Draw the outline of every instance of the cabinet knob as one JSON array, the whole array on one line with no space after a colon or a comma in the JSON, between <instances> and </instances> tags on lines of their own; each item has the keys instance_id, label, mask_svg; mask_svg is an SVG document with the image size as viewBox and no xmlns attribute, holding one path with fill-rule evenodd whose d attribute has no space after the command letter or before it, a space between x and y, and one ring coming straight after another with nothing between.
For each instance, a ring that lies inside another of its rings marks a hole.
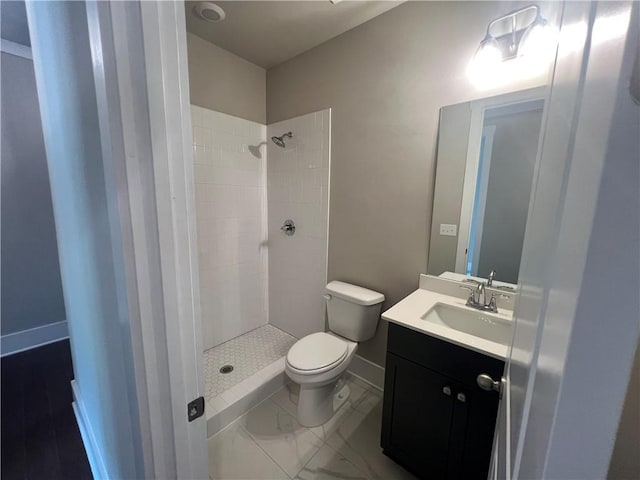
<instances>
[{"instance_id":1,"label":"cabinet knob","mask_svg":"<svg viewBox=\"0 0 640 480\"><path fill-rule=\"evenodd\" d=\"M466 403L466 395L463 393L458 393L457 396L457 400L464 403L465 401Z\"/></svg>"},{"instance_id":2,"label":"cabinet knob","mask_svg":"<svg viewBox=\"0 0 640 480\"><path fill-rule=\"evenodd\" d=\"M445 395L450 396L451 394L451 388L448 386L444 386L442 390Z\"/></svg>"}]
</instances>

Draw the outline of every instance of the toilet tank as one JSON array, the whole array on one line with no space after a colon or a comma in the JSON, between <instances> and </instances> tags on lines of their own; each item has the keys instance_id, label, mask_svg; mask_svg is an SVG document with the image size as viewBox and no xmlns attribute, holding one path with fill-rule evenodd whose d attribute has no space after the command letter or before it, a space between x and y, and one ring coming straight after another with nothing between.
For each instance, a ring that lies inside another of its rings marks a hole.
<instances>
[{"instance_id":1,"label":"toilet tank","mask_svg":"<svg viewBox=\"0 0 640 480\"><path fill-rule=\"evenodd\" d=\"M353 341L362 342L372 338L375 334L380 315L381 305L385 298L383 294L362 287L339 281L332 281L326 286L327 312L329 329L336 334Z\"/></svg>"}]
</instances>

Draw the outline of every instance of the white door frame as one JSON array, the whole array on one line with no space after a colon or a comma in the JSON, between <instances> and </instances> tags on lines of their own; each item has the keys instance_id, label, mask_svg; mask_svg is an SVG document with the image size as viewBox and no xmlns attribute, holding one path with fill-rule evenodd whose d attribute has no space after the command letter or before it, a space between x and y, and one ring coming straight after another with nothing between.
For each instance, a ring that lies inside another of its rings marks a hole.
<instances>
[{"instance_id":1,"label":"white door frame","mask_svg":"<svg viewBox=\"0 0 640 480\"><path fill-rule=\"evenodd\" d=\"M637 318L638 259L637 230L640 223L637 214L639 178L632 174L639 148L632 129L637 128L640 112L628 92L634 53L629 46L638 46L638 9L630 2L605 2L565 3L556 65L545 111L521 263L518 298L514 312L514 337L506 368L505 397L499 413L494 475L499 478L605 478L640 330ZM605 219L622 226L613 235ZM592 379L607 378L602 389Z\"/></svg>"},{"instance_id":2,"label":"white door frame","mask_svg":"<svg viewBox=\"0 0 640 480\"><path fill-rule=\"evenodd\" d=\"M162 270L167 343L169 359L169 373L174 421L174 446L176 454L176 470L178 478L208 478L208 469L206 434L206 414L192 422L187 422L187 403L204 394L202 334L199 290L199 275L197 259L195 189L194 180L185 12L184 1L170 2L141 2L141 19L145 48L144 52L153 154Z\"/></svg>"},{"instance_id":3,"label":"white door frame","mask_svg":"<svg viewBox=\"0 0 640 480\"><path fill-rule=\"evenodd\" d=\"M191 422L187 421L187 403L204 394L195 211L186 43L186 28L183 2L100 2L88 1L87 11L105 164L110 163L117 192L126 272L127 293L135 367L136 387L146 477L197 479L208 477L206 441L206 414Z\"/></svg>"}]
</instances>

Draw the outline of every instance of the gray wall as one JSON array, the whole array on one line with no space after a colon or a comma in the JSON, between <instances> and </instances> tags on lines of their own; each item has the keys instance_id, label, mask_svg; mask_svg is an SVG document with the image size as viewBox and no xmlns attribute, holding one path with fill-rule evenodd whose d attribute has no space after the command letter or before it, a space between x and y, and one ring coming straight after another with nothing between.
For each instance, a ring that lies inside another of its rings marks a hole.
<instances>
[{"instance_id":1,"label":"gray wall","mask_svg":"<svg viewBox=\"0 0 640 480\"><path fill-rule=\"evenodd\" d=\"M454 272L456 259L458 236L447 236L438 234L440 224L453 224L459 227L460 219L468 143L468 138L471 120L471 102L466 102L461 104L448 106L440 111L440 116L438 136L436 175L434 191L434 201L429 249L433 254L429 255L427 273L434 275L439 275L446 271Z\"/></svg>"},{"instance_id":2,"label":"gray wall","mask_svg":"<svg viewBox=\"0 0 640 480\"><path fill-rule=\"evenodd\" d=\"M105 3L53 1L27 3L29 24L38 34L32 37L35 67L48 165L52 165L50 179L60 256L60 269L68 318L77 398L86 428L94 433L90 444L99 454L108 478L143 478L140 423L130 420L138 417L135 407L137 402L131 348L126 339L130 338L128 312L119 295L122 283L117 280L124 277L120 225L119 219L109 214L118 208L113 203L114 195L108 195L107 185L111 185L103 161L96 93L85 6L108 8Z\"/></svg>"},{"instance_id":3,"label":"gray wall","mask_svg":"<svg viewBox=\"0 0 640 480\"><path fill-rule=\"evenodd\" d=\"M245 60L192 34L187 32L190 97L191 103L206 108L263 124L266 124L266 73L264 69Z\"/></svg>"},{"instance_id":4,"label":"gray wall","mask_svg":"<svg viewBox=\"0 0 640 480\"><path fill-rule=\"evenodd\" d=\"M15 1L9 0L3 0L0 4L0 30L3 39L23 45L30 46L30 40L24 0L19 0Z\"/></svg>"},{"instance_id":5,"label":"gray wall","mask_svg":"<svg viewBox=\"0 0 640 480\"><path fill-rule=\"evenodd\" d=\"M539 78L498 90L478 91L468 81L465 70L492 18L525 4L509 2L408 2L267 72L267 121L271 123L321 109L332 107L332 150L328 277L355 283L386 293L386 308L417 288L419 274L426 271L435 168L434 157L439 109L443 106L544 84L546 78ZM375 338L359 347L359 355L383 365L386 340L386 325L382 323Z\"/></svg>"},{"instance_id":6,"label":"gray wall","mask_svg":"<svg viewBox=\"0 0 640 480\"><path fill-rule=\"evenodd\" d=\"M1 76L2 111L1 126L1 287L1 334L4 335L65 320L66 316L61 282L54 220L45 151L32 61L5 53L1 53Z\"/></svg>"},{"instance_id":7,"label":"gray wall","mask_svg":"<svg viewBox=\"0 0 640 480\"><path fill-rule=\"evenodd\" d=\"M484 217L482 236L477 275L486 279L491 269L496 270L496 278L504 282L517 283L528 209L542 116L542 109L511 114L485 121L486 126L492 125L496 126L493 143Z\"/></svg>"}]
</instances>

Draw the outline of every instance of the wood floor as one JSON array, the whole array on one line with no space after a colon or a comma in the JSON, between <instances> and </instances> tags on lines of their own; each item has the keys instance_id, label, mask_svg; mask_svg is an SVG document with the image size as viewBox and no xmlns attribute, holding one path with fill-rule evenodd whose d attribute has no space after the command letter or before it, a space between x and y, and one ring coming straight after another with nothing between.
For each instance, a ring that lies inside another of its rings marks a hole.
<instances>
[{"instance_id":1,"label":"wood floor","mask_svg":"<svg viewBox=\"0 0 640 480\"><path fill-rule=\"evenodd\" d=\"M70 382L73 377L70 349L68 339L0 359L1 379L1 475L3 480L24 479L91 479L91 471L73 412Z\"/></svg>"}]
</instances>

